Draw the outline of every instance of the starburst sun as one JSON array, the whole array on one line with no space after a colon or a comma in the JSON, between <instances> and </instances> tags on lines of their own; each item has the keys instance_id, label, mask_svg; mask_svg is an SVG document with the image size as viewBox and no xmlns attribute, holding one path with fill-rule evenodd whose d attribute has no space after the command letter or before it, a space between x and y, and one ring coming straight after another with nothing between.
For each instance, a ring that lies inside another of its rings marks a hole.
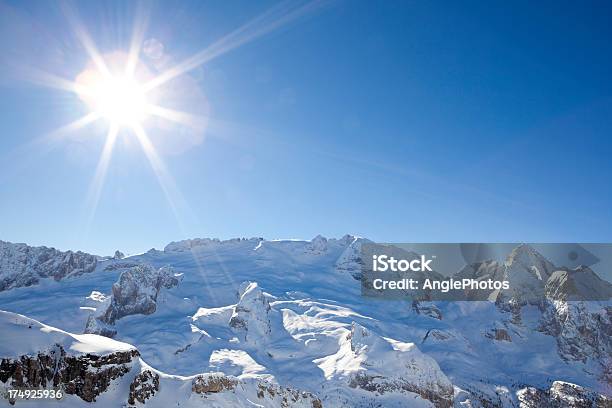
<instances>
[{"instance_id":1,"label":"starburst sun","mask_svg":"<svg viewBox=\"0 0 612 408\"><path fill-rule=\"evenodd\" d=\"M91 108L98 114L113 123L124 125L140 123L144 120L147 114L147 96L142 86L136 79L123 76L113 76L94 84L90 89Z\"/></svg>"},{"instance_id":2,"label":"starburst sun","mask_svg":"<svg viewBox=\"0 0 612 408\"><path fill-rule=\"evenodd\" d=\"M155 112L154 99L144 85L146 80L152 76L147 68L137 62L129 63L130 59L128 55L118 52L104 58L106 64L102 67L92 64L79 74L75 82L75 92L86 105L93 115L99 118L103 118L112 124L121 127L131 127L142 124L149 115Z\"/></svg>"},{"instance_id":3,"label":"starburst sun","mask_svg":"<svg viewBox=\"0 0 612 408\"><path fill-rule=\"evenodd\" d=\"M143 41L148 21L149 11L137 6L132 38L127 50L101 54L78 15L69 3L62 3L62 9L75 35L87 53L90 63L73 81L33 67L24 67L32 76L35 83L75 93L85 105L88 111L85 115L45 136L42 140L55 141L101 120L107 122L108 126L104 144L90 188L90 220L94 215L104 182L115 143L120 133L130 134L137 140L151 165L169 204L177 216L178 211L174 200L181 195L147 132L146 127L159 134L162 129L174 140L184 136L184 129L190 129L196 134L202 135L208 123L208 116L192 113L207 104L189 99L194 93L194 87L167 87L168 83L185 77L187 73L223 54L270 32L320 7L323 2L315 0L304 3L282 2L182 61L168 68L165 64L172 59L161 60L160 46ZM175 88L180 88L186 97L177 99L171 97ZM186 107L190 112L159 105L158 101L164 101L172 106ZM171 124L179 125L177 133L167 132ZM149 58L148 62L141 60L141 52Z\"/></svg>"}]
</instances>

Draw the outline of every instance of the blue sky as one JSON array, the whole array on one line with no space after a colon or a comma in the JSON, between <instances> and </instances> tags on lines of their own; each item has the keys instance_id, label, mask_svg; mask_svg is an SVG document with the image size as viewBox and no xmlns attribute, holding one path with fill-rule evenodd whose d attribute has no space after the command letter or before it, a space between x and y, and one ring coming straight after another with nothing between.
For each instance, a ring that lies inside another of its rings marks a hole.
<instances>
[{"instance_id":1,"label":"blue sky","mask_svg":"<svg viewBox=\"0 0 612 408\"><path fill-rule=\"evenodd\" d=\"M169 103L210 120L201 142L184 145L172 136L185 129L148 127L160 143L156 148L175 184L169 193L175 205L174 212L141 148L127 129L121 130L95 212L88 208L87 197L105 139L107 124L102 121L58 142L41 145L32 141L88 112L76 95L40 84L19 67L31 67L73 80L90 61L59 4L34 2L1 2L0 44L0 239L108 254L118 248L131 254L187 237L221 237L311 238L317 234L336 237L350 232L380 241L411 242L497 242L501 241L604 242L612 241L612 160L612 59L609 49L611 8L607 2L497 2L385 2L333 1L309 8L306 13L243 43L163 86L175 92ZM143 37L162 43L169 68L269 10L298 8L305 3L199 2L144 2L150 20ZM81 2L70 5L102 54L128 49L137 2ZM275 25L284 14L266 20L255 28Z\"/></svg>"}]
</instances>

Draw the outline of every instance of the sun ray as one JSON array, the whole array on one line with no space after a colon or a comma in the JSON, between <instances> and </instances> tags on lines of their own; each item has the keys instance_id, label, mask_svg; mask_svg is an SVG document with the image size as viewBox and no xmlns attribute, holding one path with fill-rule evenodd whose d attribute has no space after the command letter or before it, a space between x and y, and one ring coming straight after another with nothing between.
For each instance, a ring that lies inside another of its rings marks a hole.
<instances>
[{"instance_id":1,"label":"sun ray","mask_svg":"<svg viewBox=\"0 0 612 408\"><path fill-rule=\"evenodd\" d=\"M296 7L295 2L284 2L270 9L244 25L184 61L164 72L144 85L145 90L151 90L223 54L273 31L308 13L320 8L324 1L316 0Z\"/></svg>"},{"instance_id":2,"label":"sun ray","mask_svg":"<svg viewBox=\"0 0 612 408\"><path fill-rule=\"evenodd\" d=\"M88 231L95 214L105 180L116 139L118 134L119 128L117 124L111 123L100 158L98 163L94 177L91 184L88 196L89 208L87 227Z\"/></svg>"},{"instance_id":3,"label":"sun ray","mask_svg":"<svg viewBox=\"0 0 612 408\"><path fill-rule=\"evenodd\" d=\"M101 74L108 78L112 76L110 71L100 53L98 52L97 47L82 23L75 10L65 1L60 3L63 12L77 38L81 43L89 56Z\"/></svg>"},{"instance_id":4,"label":"sun ray","mask_svg":"<svg viewBox=\"0 0 612 408\"><path fill-rule=\"evenodd\" d=\"M26 154L29 149L46 145L50 145L54 142L60 142L65 136L91 124L100 119L100 115L96 112L91 112L70 123L50 132L37 137L30 141L21 145L14 151L21 150Z\"/></svg>"},{"instance_id":5,"label":"sun ray","mask_svg":"<svg viewBox=\"0 0 612 408\"><path fill-rule=\"evenodd\" d=\"M189 126L198 130L203 130L206 126L208 122L208 118L203 116L195 115L185 112L167 108L157 105L151 104L147 106L147 113L160 117L167 120Z\"/></svg>"},{"instance_id":6,"label":"sun ray","mask_svg":"<svg viewBox=\"0 0 612 408\"><path fill-rule=\"evenodd\" d=\"M36 85L71 92L87 94L89 90L73 81L31 66L19 64L12 65L18 73L19 72L20 79L24 80Z\"/></svg>"},{"instance_id":7,"label":"sun ray","mask_svg":"<svg viewBox=\"0 0 612 408\"><path fill-rule=\"evenodd\" d=\"M210 276L207 272L202 263L196 252L196 248L191 248L189 251L196 265L197 270L202 279L204 283L203 287L208 293L208 297L214 302L218 301L217 300L216 290L212 290L212 286L209 282Z\"/></svg>"},{"instance_id":8,"label":"sun ray","mask_svg":"<svg viewBox=\"0 0 612 408\"><path fill-rule=\"evenodd\" d=\"M41 142L46 141L52 142L53 141L58 141L64 138L67 134L73 133L86 126L93 123L101 118L101 116L97 111L93 111L78 119L51 132L43 136L40 140Z\"/></svg>"},{"instance_id":9,"label":"sun ray","mask_svg":"<svg viewBox=\"0 0 612 408\"><path fill-rule=\"evenodd\" d=\"M133 123L132 129L142 148L150 164L167 201L182 232L186 230L179 214L179 210L175 198L184 204L184 200L173 179L167 169L165 164L159 156L153 144L147 135L145 130L139 123Z\"/></svg>"},{"instance_id":10,"label":"sun ray","mask_svg":"<svg viewBox=\"0 0 612 408\"><path fill-rule=\"evenodd\" d=\"M125 75L131 78L133 75L139 60L139 56L140 50L148 24L149 18L149 14L144 7L143 2L139 2L137 7L133 30L129 48L128 56L125 68Z\"/></svg>"}]
</instances>

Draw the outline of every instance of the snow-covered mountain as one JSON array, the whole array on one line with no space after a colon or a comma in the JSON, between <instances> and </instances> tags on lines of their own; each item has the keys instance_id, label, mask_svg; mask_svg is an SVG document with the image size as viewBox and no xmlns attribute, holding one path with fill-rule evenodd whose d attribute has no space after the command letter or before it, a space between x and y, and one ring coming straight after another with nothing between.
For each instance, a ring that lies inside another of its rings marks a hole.
<instances>
[{"instance_id":1,"label":"snow-covered mountain","mask_svg":"<svg viewBox=\"0 0 612 408\"><path fill-rule=\"evenodd\" d=\"M588 268L558 268L527 244L515 247L504 263L489 261L465 266L456 277L502 277L512 282L512 291L487 294L483 301L419 302L374 299L361 296L361 237L348 236L332 240L319 236L310 241L249 239L194 239L169 243L165 248L134 256L96 257L92 255L0 242L0 310L0 382L0 395L15 387L54 387L64 389L68 406L169 406L360 407L612 407L612 309L610 285ZM16 406L38 406L36 400L17 401ZM590 295L595 289L598 301L584 301Z\"/></svg>"},{"instance_id":2,"label":"snow-covered mountain","mask_svg":"<svg viewBox=\"0 0 612 408\"><path fill-rule=\"evenodd\" d=\"M79 251L75 252L71 251L62 252L53 248L41 247L32 247L25 244L16 244L0 241L0 291L6 290L17 287L28 286L36 284L42 279L50 277L59 280L68 276L92 272L96 267L97 261L96 257Z\"/></svg>"}]
</instances>

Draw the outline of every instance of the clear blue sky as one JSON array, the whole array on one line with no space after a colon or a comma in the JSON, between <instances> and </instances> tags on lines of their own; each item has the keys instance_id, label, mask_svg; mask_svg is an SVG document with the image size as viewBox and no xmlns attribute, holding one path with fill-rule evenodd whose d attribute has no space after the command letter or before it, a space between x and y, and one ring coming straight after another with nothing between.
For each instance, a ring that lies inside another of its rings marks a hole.
<instances>
[{"instance_id":1,"label":"clear blue sky","mask_svg":"<svg viewBox=\"0 0 612 408\"><path fill-rule=\"evenodd\" d=\"M375 240L412 242L487 241L612 242L612 56L610 49L612 8L609 2L380 2L340 1L327 3L213 59L187 74L193 91L207 100L210 123L202 143L178 149L158 146L158 152L182 195L174 214L146 158L131 134L122 129L93 218L88 222L87 197L105 138L104 121L80 131L78 135L46 147L30 142L88 112L74 94L32 83L17 66L30 66L72 79L87 66L88 57L58 4L14 1L0 4L0 239L108 254L117 249L133 253L189 237L221 237L310 238L319 233L330 237L352 232ZM275 6L273 2L159 2L145 3L151 18L143 38L161 41L169 61L180 62ZM133 2L78 2L72 6L102 54L128 48L135 8ZM187 102L187 111L202 113L201 105Z\"/></svg>"}]
</instances>

